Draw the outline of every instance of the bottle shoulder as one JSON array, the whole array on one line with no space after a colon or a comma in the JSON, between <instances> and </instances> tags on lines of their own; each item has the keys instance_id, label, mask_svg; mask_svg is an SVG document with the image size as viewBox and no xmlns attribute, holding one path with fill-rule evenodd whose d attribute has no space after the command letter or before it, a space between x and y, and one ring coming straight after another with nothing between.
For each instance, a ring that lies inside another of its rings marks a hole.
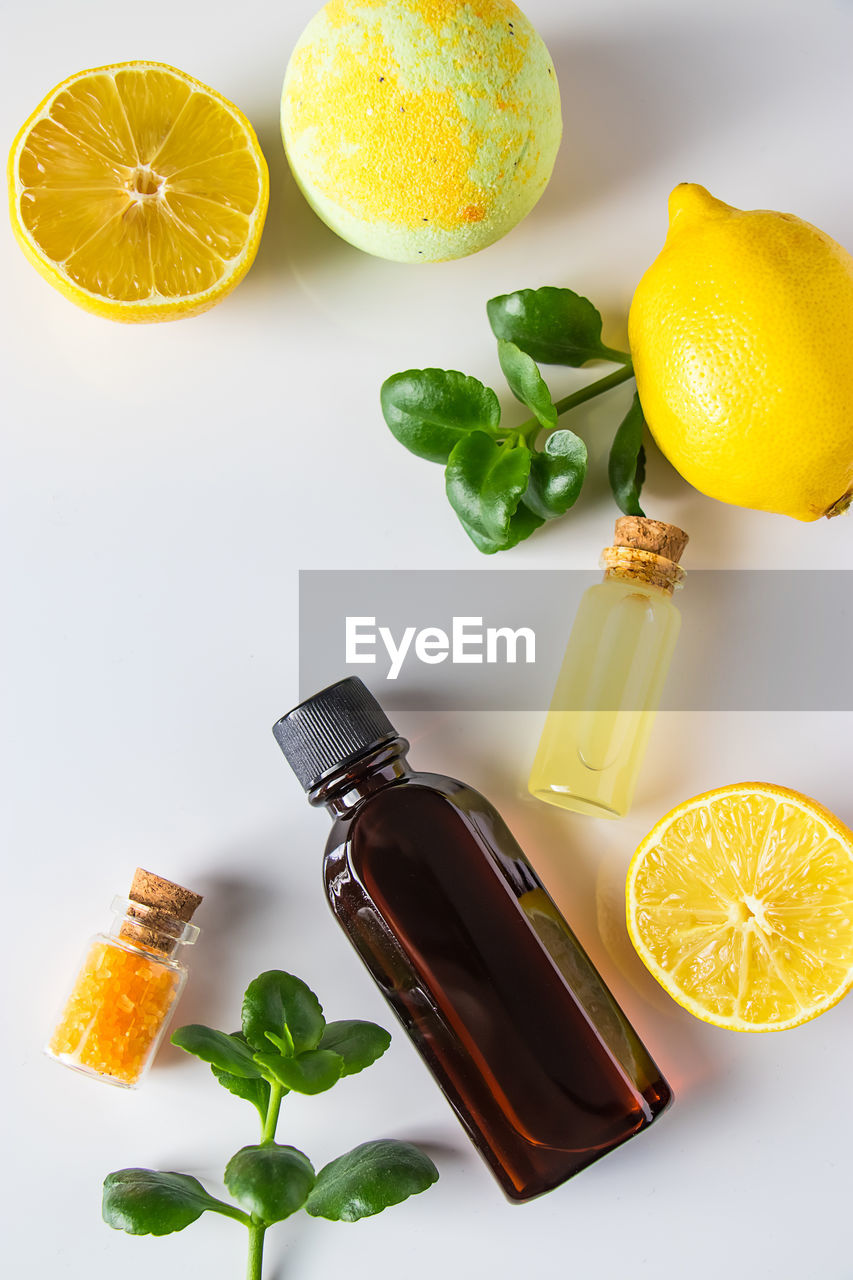
<instances>
[{"instance_id":1,"label":"bottle shoulder","mask_svg":"<svg viewBox=\"0 0 853 1280\"><path fill-rule=\"evenodd\" d=\"M105 951L121 952L133 957L139 957L140 963L145 962L153 968L167 969L179 973L186 973L186 966L183 960L158 950L143 946L132 940L122 937L116 933L103 931L93 935L89 940L88 946L90 951L94 948L101 948Z\"/></svg>"},{"instance_id":2,"label":"bottle shoulder","mask_svg":"<svg viewBox=\"0 0 853 1280\"><path fill-rule=\"evenodd\" d=\"M615 578L605 580L587 589L579 605L572 628L572 635L575 645L579 642L591 643L595 636L604 633L626 637L637 635L665 637L677 635L681 625L681 614L668 593L652 585Z\"/></svg>"},{"instance_id":3,"label":"bottle shoulder","mask_svg":"<svg viewBox=\"0 0 853 1280\"><path fill-rule=\"evenodd\" d=\"M357 876L365 858L371 859L405 848L418 864L433 866L439 847L463 849L476 862L489 865L492 872L511 882L518 892L541 885L526 856L495 806L472 786L446 775L412 772L367 797L348 816L336 820L329 835L325 855L325 879L334 878L342 871L342 859Z\"/></svg>"},{"instance_id":4,"label":"bottle shoulder","mask_svg":"<svg viewBox=\"0 0 853 1280\"><path fill-rule=\"evenodd\" d=\"M467 784L450 776L426 772L411 771L378 790L370 793L349 812L335 818L327 842L327 851L335 848L351 837L352 830L367 816L392 804L396 807L401 804L405 807L405 797L421 800L430 794L439 802L446 802L457 807L462 811L497 815L493 805L480 793Z\"/></svg>"},{"instance_id":5,"label":"bottle shoulder","mask_svg":"<svg viewBox=\"0 0 853 1280\"><path fill-rule=\"evenodd\" d=\"M672 613L679 616L679 611L671 593L656 585L633 579L610 576L586 589L583 600L601 607L615 605L626 599L643 600L650 610L664 614Z\"/></svg>"}]
</instances>

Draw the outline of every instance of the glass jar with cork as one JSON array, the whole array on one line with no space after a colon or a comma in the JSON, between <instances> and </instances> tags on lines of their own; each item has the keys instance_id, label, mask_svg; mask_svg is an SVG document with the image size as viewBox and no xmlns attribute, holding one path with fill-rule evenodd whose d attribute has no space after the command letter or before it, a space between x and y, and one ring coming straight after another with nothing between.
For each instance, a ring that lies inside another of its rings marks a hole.
<instances>
[{"instance_id":1,"label":"glass jar with cork","mask_svg":"<svg viewBox=\"0 0 853 1280\"><path fill-rule=\"evenodd\" d=\"M137 867L128 898L115 897L112 906L114 921L109 932L96 935L90 942L80 968L45 1052L61 1064L119 1087L135 1088L150 1066L184 986L188 974L178 954L183 946L194 944L201 931L189 921L202 900L200 895Z\"/></svg>"},{"instance_id":2,"label":"glass jar with cork","mask_svg":"<svg viewBox=\"0 0 853 1280\"><path fill-rule=\"evenodd\" d=\"M574 622L528 784L529 793L553 805L596 816L621 817L628 812L680 628L680 615L671 598L685 576L679 562L689 536L676 526L643 517L628 516L616 521L614 544L603 552L604 581L585 591Z\"/></svg>"}]
</instances>

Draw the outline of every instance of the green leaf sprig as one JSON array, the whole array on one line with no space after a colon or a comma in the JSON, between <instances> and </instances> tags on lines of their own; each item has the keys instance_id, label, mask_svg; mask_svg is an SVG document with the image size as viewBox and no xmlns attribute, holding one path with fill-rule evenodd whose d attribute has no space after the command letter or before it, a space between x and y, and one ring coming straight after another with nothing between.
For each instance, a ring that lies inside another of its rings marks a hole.
<instances>
[{"instance_id":1,"label":"green leaf sprig","mask_svg":"<svg viewBox=\"0 0 853 1280\"><path fill-rule=\"evenodd\" d=\"M586 446L570 429L558 428L558 417L633 377L631 356L602 343L602 316L589 300L569 289L551 286L494 297L487 304L488 320L497 339L499 362L511 392L533 415L514 428L502 425L500 404L494 390L472 377L453 370L413 369L393 375L382 385L380 398L384 419L396 439L417 456L445 466L446 495L468 536L483 554L511 549L548 521L562 516L576 503L585 479L588 461ZM608 472L614 498L624 514L643 515L639 500L645 471L642 411L636 394L632 406L616 433L610 453ZM556 402L539 370L539 363L580 367L591 361L610 361L620 368Z\"/></svg>"},{"instance_id":2,"label":"green leaf sprig","mask_svg":"<svg viewBox=\"0 0 853 1280\"><path fill-rule=\"evenodd\" d=\"M388 1048L391 1035L374 1023L351 1020L326 1023L319 1000L303 981L281 970L263 972L244 992L241 1032L229 1034L195 1023L175 1031L171 1042L208 1063L216 1079L229 1092L252 1103L260 1115L261 1142L244 1147L227 1162L223 1182L236 1203L229 1203L210 1195L196 1178L181 1173L129 1168L110 1173L104 1181L102 1213L106 1224L134 1235L163 1235L182 1230L208 1210L241 1222L249 1231L248 1280L261 1280L265 1232L302 1208L310 1215L336 1221L353 1222L376 1213L428 1188L439 1178L434 1164L417 1146L389 1139L365 1142L316 1171L305 1153L275 1141L281 1101L290 1091L308 1095L323 1093L344 1077L361 1071L373 1064Z\"/></svg>"}]
</instances>

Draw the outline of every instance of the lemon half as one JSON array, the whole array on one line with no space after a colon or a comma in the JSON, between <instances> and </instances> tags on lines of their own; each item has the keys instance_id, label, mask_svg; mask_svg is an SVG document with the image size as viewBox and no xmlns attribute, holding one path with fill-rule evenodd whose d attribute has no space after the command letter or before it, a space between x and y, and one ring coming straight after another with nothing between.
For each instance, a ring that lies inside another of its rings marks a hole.
<instances>
[{"instance_id":1,"label":"lemon half","mask_svg":"<svg viewBox=\"0 0 853 1280\"><path fill-rule=\"evenodd\" d=\"M110 319L133 322L165 320L200 313L221 299L242 279L255 257L268 201L268 169L251 125L239 110L218 93L174 68L154 62L129 62L87 70L67 79L50 93L20 129L11 150L8 171L12 227L27 257L47 280L78 305Z\"/></svg>"},{"instance_id":2,"label":"lemon half","mask_svg":"<svg viewBox=\"0 0 853 1280\"><path fill-rule=\"evenodd\" d=\"M628 929L634 946L646 967L676 1001L699 1018L730 1030L760 1032L786 1029L807 1022L838 1002L853 986L853 834L840 820L810 798L780 786L745 782L708 792L678 806L664 817L639 846L629 867L626 892Z\"/></svg>"}]
</instances>

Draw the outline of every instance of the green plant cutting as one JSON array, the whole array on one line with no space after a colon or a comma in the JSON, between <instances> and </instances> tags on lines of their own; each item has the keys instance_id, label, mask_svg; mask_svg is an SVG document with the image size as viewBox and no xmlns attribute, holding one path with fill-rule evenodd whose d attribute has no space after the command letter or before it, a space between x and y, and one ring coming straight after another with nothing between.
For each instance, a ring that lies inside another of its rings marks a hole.
<instances>
[{"instance_id":1,"label":"green plant cutting","mask_svg":"<svg viewBox=\"0 0 853 1280\"><path fill-rule=\"evenodd\" d=\"M445 465L446 495L470 539L486 555L514 547L548 521L563 516L576 502L586 477L588 461L586 446L574 432L558 425L558 417L634 377L631 355L602 343L602 316L588 299L568 289L548 286L494 297L487 304L488 319L498 342L498 360L510 389L532 416L512 428L502 423L501 408L495 391L475 378L453 370L413 369L393 375L381 387L381 407L386 422L396 439L418 457ZM644 515L639 500L645 473L642 412L637 394L617 430L610 451L608 469L610 486L619 508L627 515ZM610 361L619 367L598 380L554 402L538 364L580 367L594 361Z\"/></svg>"},{"instance_id":2,"label":"green plant cutting","mask_svg":"<svg viewBox=\"0 0 853 1280\"><path fill-rule=\"evenodd\" d=\"M198 1024L183 1026L172 1035L172 1043L208 1063L217 1081L231 1093L253 1104L260 1116L260 1143L244 1147L228 1161L223 1180L236 1204L212 1197L195 1177L181 1173L129 1167L109 1174L104 1183L102 1212L106 1224L134 1235L163 1235L182 1230L208 1210L241 1222L249 1230L248 1280L261 1280L265 1232L302 1208L311 1216L349 1222L370 1216L425 1190L438 1179L438 1170L426 1154L410 1143L388 1139L365 1142L316 1171L307 1156L296 1148L275 1142L281 1102L290 1091L310 1096L328 1091L342 1078L371 1066L388 1048L391 1036L382 1027L366 1021L326 1021L317 997L301 979L277 969L262 973L246 990L242 1008L242 1031L229 1034Z\"/></svg>"}]
</instances>

